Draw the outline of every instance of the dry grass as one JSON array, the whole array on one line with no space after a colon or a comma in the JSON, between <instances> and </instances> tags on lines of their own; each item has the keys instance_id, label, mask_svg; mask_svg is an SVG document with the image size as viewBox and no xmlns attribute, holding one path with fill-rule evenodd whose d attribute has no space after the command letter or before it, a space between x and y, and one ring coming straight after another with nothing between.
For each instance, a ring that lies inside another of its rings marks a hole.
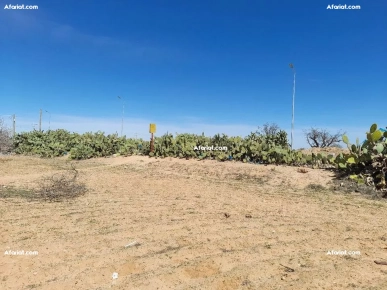
<instances>
[{"instance_id":1,"label":"dry grass","mask_svg":"<svg viewBox=\"0 0 387 290\"><path fill-rule=\"evenodd\" d=\"M78 197L86 193L87 189L85 184L81 183L77 180L78 172L72 164L72 170L64 173L58 173L52 176L41 181L40 186L37 192L37 197L47 201L54 202L52 201L59 202L65 200L73 199Z\"/></svg>"},{"instance_id":2,"label":"dry grass","mask_svg":"<svg viewBox=\"0 0 387 290\"><path fill-rule=\"evenodd\" d=\"M72 163L72 169L62 172L53 174L52 176L44 177L36 182L40 185L36 188L32 189L28 189L12 186L0 186L0 198L19 198L26 199L29 201L40 201L59 202L76 198L86 193L87 191L85 184L81 183L77 180L78 172Z\"/></svg>"}]
</instances>

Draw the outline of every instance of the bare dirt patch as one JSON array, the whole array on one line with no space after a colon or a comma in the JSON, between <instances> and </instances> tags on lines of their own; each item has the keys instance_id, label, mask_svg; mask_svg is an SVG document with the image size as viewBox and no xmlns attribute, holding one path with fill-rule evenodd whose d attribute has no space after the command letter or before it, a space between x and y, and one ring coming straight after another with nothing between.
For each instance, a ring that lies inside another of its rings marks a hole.
<instances>
[{"instance_id":1,"label":"bare dirt patch","mask_svg":"<svg viewBox=\"0 0 387 290\"><path fill-rule=\"evenodd\" d=\"M340 154L341 153L346 154L344 153L349 153L349 152L348 148L344 147L345 148L331 147L328 147L324 148L316 148L300 149L301 152L307 155L314 153L317 154L319 153L327 155L331 154L335 155L335 156Z\"/></svg>"},{"instance_id":2,"label":"bare dirt patch","mask_svg":"<svg viewBox=\"0 0 387 290\"><path fill-rule=\"evenodd\" d=\"M169 159L153 159L146 157L88 159L73 163L79 172L79 179L89 188L86 194L74 199L58 203L37 202L14 196L0 199L1 236L0 289L223 289L387 289L387 266L374 261L387 260L386 204L385 200L371 200L354 193L340 193L329 190L335 174L326 170L309 169L302 173L295 167L254 165L242 163ZM39 179L68 170L69 162L62 158L49 160L29 157L0 157L0 185L33 190ZM5 251L37 251L38 255L6 255ZM346 251L348 255L336 254L328 251ZM114 272L118 273L118 279L111 279ZM351 255L348 251L360 251Z\"/></svg>"}]
</instances>

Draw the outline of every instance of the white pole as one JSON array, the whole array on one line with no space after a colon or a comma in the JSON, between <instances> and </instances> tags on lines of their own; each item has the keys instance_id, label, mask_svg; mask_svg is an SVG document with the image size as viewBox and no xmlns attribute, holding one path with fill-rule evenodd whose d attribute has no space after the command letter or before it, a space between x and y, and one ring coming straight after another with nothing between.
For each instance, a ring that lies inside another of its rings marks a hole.
<instances>
[{"instance_id":1,"label":"white pole","mask_svg":"<svg viewBox=\"0 0 387 290\"><path fill-rule=\"evenodd\" d=\"M294 116L295 98L295 94L296 76L296 72L294 68L293 64L290 64L290 68L293 70L294 76L293 90L292 107L292 117L291 134L291 148L293 151L293 143L294 125Z\"/></svg>"},{"instance_id":2,"label":"white pole","mask_svg":"<svg viewBox=\"0 0 387 290\"><path fill-rule=\"evenodd\" d=\"M292 148L293 150L293 145L294 143L293 144L294 128L294 118L295 112L294 114L295 106L295 94L296 78L296 72L294 72L294 77L293 92L293 96L292 113Z\"/></svg>"},{"instance_id":3,"label":"white pole","mask_svg":"<svg viewBox=\"0 0 387 290\"><path fill-rule=\"evenodd\" d=\"M123 99L123 104L122 119L121 134L121 138L123 135L124 121L124 113L125 103Z\"/></svg>"},{"instance_id":4,"label":"white pole","mask_svg":"<svg viewBox=\"0 0 387 290\"><path fill-rule=\"evenodd\" d=\"M14 113L13 118L13 137L15 137L16 131L16 116Z\"/></svg>"},{"instance_id":5,"label":"white pole","mask_svg":"<svg viewBox=\"0 0 387 290\"><path fill-rule=\"evenodd\" d=\"M39 131L42 131L41 127L42 119L42 109L40 109L40 113L39 124Z\"/></svg>"}]
</instances>

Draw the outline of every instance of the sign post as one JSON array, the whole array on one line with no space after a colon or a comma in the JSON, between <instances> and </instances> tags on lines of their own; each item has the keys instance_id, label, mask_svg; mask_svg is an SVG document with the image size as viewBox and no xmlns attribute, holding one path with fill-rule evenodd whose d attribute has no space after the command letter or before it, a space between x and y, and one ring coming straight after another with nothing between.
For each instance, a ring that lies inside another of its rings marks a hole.
<instances>
[{"instance_id":1,"label":"sign post","mask_svg":"<svg viewBox=\"0 0 387 290\"><path fill-rule=\"evenodd\" d=\"M156 124L150 124L149 131L150 134L151 132L150 147L150 152L154 152L154 134L156 131Z\"/></svg>"}]
</instances>

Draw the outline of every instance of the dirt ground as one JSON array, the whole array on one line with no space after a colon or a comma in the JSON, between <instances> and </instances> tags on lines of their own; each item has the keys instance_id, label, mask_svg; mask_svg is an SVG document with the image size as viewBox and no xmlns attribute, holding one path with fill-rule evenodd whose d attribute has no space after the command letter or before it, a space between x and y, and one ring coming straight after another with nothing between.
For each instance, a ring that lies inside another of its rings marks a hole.
<instances>
[{"instance_id":1,"label":"dirt ground","mask_svg":"<svg viewBox=\"0 0 387 290\"><path fill-rule=\"evenodd\" d=\"M298 150L305 154L309 154L313 153L317 154L320 153L325 155L326 156L330 154L337 156L338 155L341 153L349 153L349 149L345 147L341 148L333 147L328 147L324 148L316 148L300 149Z\"/></svg>"},{"instance_id":2,"label":"dirt ground","mask_svg":"<svg viewBox=\"0 0 387 290\"><path fill-rule=\"evenodd\" d=\"M103 158L77 162L72 162L79 171L79 180L87 185L88 193L70 201L51 203L19 197L0 198L0 248L3 252L0 261L0 289L182 289L387 289L387 266L374 261L387 259L386 201L369 199L354 193L341 193L328 190L334 175L331 171L312 169L303 174L294 167L256 165L243 163L170 159L152 159L148 157L135 156L131 157ZM69 169L69 161L62 158L48 160L30 157L0 156L0 187L33 189L41 178ZM9 255L10 251L37 251L36 255ZM118 278L113 280L112 273L118 273ZM348 251L339 253L329 251Z\"/></svg>"}]
</instances>

